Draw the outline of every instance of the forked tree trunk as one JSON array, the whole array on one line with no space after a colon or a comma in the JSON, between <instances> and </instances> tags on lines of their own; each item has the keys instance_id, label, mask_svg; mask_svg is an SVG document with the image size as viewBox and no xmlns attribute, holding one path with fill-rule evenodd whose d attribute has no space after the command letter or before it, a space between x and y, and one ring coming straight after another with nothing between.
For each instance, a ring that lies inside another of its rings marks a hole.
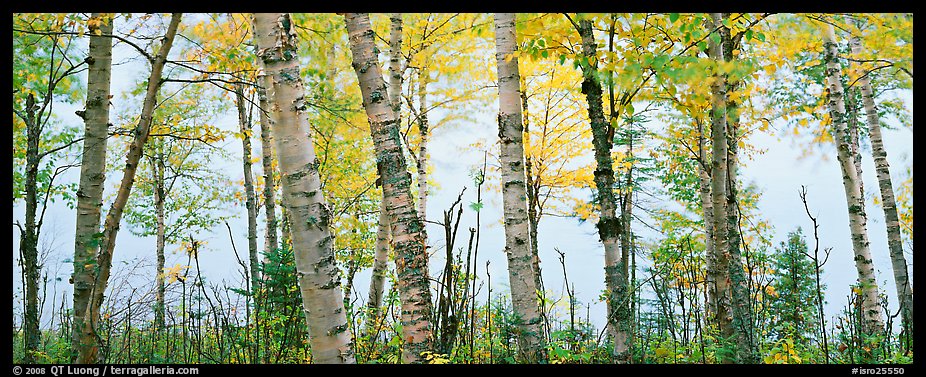
<instances>
[{"instance_id":1,"label":"forked tree trunk","mask_svg":"<svg viewBox=\"0 0 926 377\"><path fill-rule=\"evenodd\" d=\"M372 336L377 330L380 319L384 284L387 268L388 257L391 241L389 216L385 204L385 195L381 200L373 267L368 300L369 319L366 330L368 336ZM396 116L396 123L401 125L401 96L403 72L401 64L402 22L402 13L392 13L390 17L390 37L389 41L390 51L388 90L391 107Z\"/></svg>"},{"instance_id":2,"label":"forked tree trunk","mask_svg":"<svg viewBox=\"0 0 926 377\"><path fill-rule=\"evenodd\" d=\"M582 91L586 97L591 128L596 165L594 176L600 213L597 228L605 252L605 281L608 294L608 333L614 344L612 358L615 363L626 363L630 361L630 322L631 318L625 265L627 261L623 259L620 247L620 236L622 229L621 219L616 216L617 206L617 198L613 189L615 181L611 151L614 142L609 136L611 126L603 111L602 86L598 79L597 60L597 44L594 38L591 20L583 19L578 22L577 30L582 40L583 55L589 63L582 65L583 74Z\"/></svg>"},{"instance_id":3,"label":"forked tree trunk","mask_svg":"<svg viewBox=\"0 0 926 377\"><path fill-rule=\"evenodd\" d=\"M111 271L112 256L122 215L132 189L136 172L148 137L158 91L162 82L161 75L169 52L173 43L182 15L178 13L173 13L166 34L156 56L152 62L152 69L148 82L139 122L136 126L133 139L128 151L122 179L116 197L107 214L104 224L101 246L97 259L98 274L95 278L91 300L85 313L77 363L91 363L98 362L100 344L97 332L97 323Z\"/></svg>"},{"instance_id":4,"label":"forked tree trunk","mask_svg":"<svg viewBox=\"0 0 926 377\"><path fill-rule=\"evenodd\" d=\"M887 152L884 146L880 125L880 121L875 102L869 75L864 72L859 72L861 76L858 82L862 95L862 101L865 109L872 149L872 153L878 180L888 237L888 243L897 294L901 309L903 328L911 335L913 330L913 297L912 284L910 283L908 266L903 252L901 232L893 186L890 175L890 168L887 158ZM861 54L861 42L854 37L851 41L853 55Z\"/></svg>"},{"instance_id":5,"label":"forked tree trunk","mask_svg":"<svg viewBox=\"0 0 926 377\"><path fill-rule=\"evenodd\" d=\"M834 128L834 136L837 146L837 158L841 168L849 218L849 225L853 247L855 264L857 269L861 303L862 331L866 334L879 334L883 327L883 319L881 315L877 284L874 273L874 268L870 252L867 231L867 220L859 183L862 179L857 174L851 149L851 138L847 129L843 86L841 82L841 70L838 60L838 53L834 28L828 24L824 28L824 40L827 88L827 101L831 121Z\"/></svg>"},{"instance_id":6,"label":"forked tree trunk","mask_svg":"<svg viewBox=\"0 0 926 377\"><path fill-rule=\"evenodd\" d=\"M404 156L395 112L392 108L386 85L382 75L368 14L346 13L345 18L352 54L352 65L357 75L363 99L363 104L370 123L370 130L376 152L377 167L383 188L387 211L391 221L391 231L396 258L396 265L402 310L401 318L404 344L403 351L403 361L407 363L420 363L424 361L423 352L431 350L431 297L428 276L428 258L424 242L424 226L415 208L410 191L411 179Z\"/></svg>"},{"instance_id":7,"label":"forked tree trunk","mask_svg":"<svg viewBox=\"0 0 926 377\"><path fill-rule=\"evenodd\" d=\"M90 18L104 21L98 24L99 35L91 27L88 58L87 101L84 114L85 128L79 186L77 193L77 210L72 281L74 285L71 350L71 361L76 360L84 330L84 321L95 278L96 251L99 247L102 203L105 175L107 138L109 118L109 105L112 59L112 18L95 12Z\"/></svg>"},{"instance_id":8,"label":"forked tree trunk","mask_svg":"<svg viewBox=\"0 0 926 377\"><path fill-rule=\"evenodd\" d=\"M314 363L354 363L355 359L345 311L339 273L333 249L333 237L329 229L330 213L324 198L306 110L305 91L299 74L300 69L297 57L295 34L290 16L285 13L254 13L253 18L254 31L258 49L257 53L271 82L269 93L274 123L272 131L280 168L284 203L288 210L295 261Z\"/></svg>"}]
</instances>

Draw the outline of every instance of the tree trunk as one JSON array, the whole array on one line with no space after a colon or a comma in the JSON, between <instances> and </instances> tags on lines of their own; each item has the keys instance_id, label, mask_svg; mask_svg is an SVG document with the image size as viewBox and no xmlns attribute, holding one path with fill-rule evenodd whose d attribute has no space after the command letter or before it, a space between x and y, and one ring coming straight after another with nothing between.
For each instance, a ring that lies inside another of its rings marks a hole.
<instances>
[{"instance_id":1,"label":"tree trunk","mask_svg":"<svg viewBox=\"0 0 926 377\"><path fill-rule=\"evenodd\" d=\"M396 118L379 65L376 48L368 14L362 13L346 13L345 18L352 54L352 65L357 75L363 99L363 104L370 123L370 130L376 152L377 166L382 184L395 252L400 297L402 302L401 320L403 328L403 361L407 363L424 363L422 352L431 351L431 297L428 276L428 258L424 242L424 226L415 208L410 191L411 178L407 171L407 165L404 157Z\"/></svg>"},{"instance_id":2,"label":"tree trunk","mask_svg":"<svg viewBox=\"0 0 926 377\"><path fill-rule=\"evenodd\" d=\"M373 336L377 330L381 315L380 308L382 301L385 277L391 240L389 215L386 206L385 194L381 200L372 276L369 291L368 306L370 318L367 322L367 336ZM391 13L390 18L390 62L389 66L388 95L392 109L396 117L396 124L401 124L401 94L403 77L401 64L402 22L402 13Z\"/></svg>"},{"instance_id":3,"label":"tree trunk","mask_svg":"<svg viewBox=\"0 0 926 377\"><path fill-rule=\"evenodd\" d=\"M909 277L908 267L903 251L901 234L896 203L893 186L890 175L890 168L887 158L887 152L884 147L879 119L869 76L863 72L858 72L863 75L858 82L860 86L872 148L872 153L878 180L888 237L888 243L897 294L901 309L903 328L907 333L912 334L913 328L913 292ZM853 38L851 42L853 55L861 54L861 44L857 38Z\"/></svg>"},{"instance_id":4,"label":"tree trunk","mask_svg":"<svg viewBox=\"0 0 926 377\"><path fill-rule=\"evenodd\" d=\"M420 69L418 83L419 109L418 127L420 140L417 155L418 193L418 212L422 222L426 220L427 197L428 193L427 176L427 145L429 134L428 112L427 105L427 88L430 78L430 71L426 65Z\"/></svg>"},{"instance_id":5,"label":"tree trunk","mask_svg":"<svg viewBox=\"0 0 926 377\"><path fill-rule=\"evenodd\" d=\"M526 198L524 164L523 132L520 96L520 82L517 56L511 57L517 50L515 13L497 13L495 17L496 53L498 76L499 100L499 123L500 155L505 232L505 251L507 258L513 310L519 321L519 355L522 362L537 363L545 360L545 344L542 331L542 319L539 313L538 298L531 252Z\"/></svg>"},{"instance_id":6,"label":"tree trunk","mask_svg":"<svg viewBox=\"0 0 926 377\"><path fill-rule=\"evenodd\" d=\"M758 347L755 341L753 306L750 291L750 276L746 273L742 262L741 239L739 228L740 217L736 179L737 175L738 126L740 117L737 102L725 94L729 91L734 91L740 83L736 81L730 81L727 75L723 75L724 111L725 116L728 148L726 201L727 209L727 227L729 254L729 264L728 268L731 281L731 290L733 321L737 345L736 351L737 362L743 364L752 364L759 363ZM720 28L722 43L721 50L724 62L733 63L738 40L734 40L729 29L722 25L721 19L717 16L714 20L716 26ZM728 18L730 14L723 14L723 18Z\"/></svg>"},{"instance_id":7,"label":"tree trunk","mask_svg":"<svg viewBox=\"0 0 926 377\"><path fill-rule=\"evenodd\" d=\"M180 22L182 14L174 13L171 17L167 32L156 56L152 62L152 70L148 80L147 88L139 121L134 133L134 137L126 156L126 165L117 195L106 216L101 247L97 260L98 273L93 287L92 298L83 320L84 329L81 334L78 363L91 363L99 361L99 338L96 331L104 296L111 271L112 254L114 250L122 214L134 183L135 174L147 140L158 90L162 81L161 75Z\"/></svg>"},{"instance_id":8,"label":"tree trunk","mask_svg":"<svg viewBox=\"0 0 926 377\"><path fill-rule=\"evenodd\" d=\"M25 230L21 231L20 250L25 281L24 335L24 363L36 363L35 354L38 350L40 339L38 303L38 289L40 269L38 262L37 244L39 233L39 228L36 223L37 197L37 181L39 166L39 148L41 128L35 115L36 107L34 97L30 92L27 98L26 109L27 117L26 121L27 139L26 157L27 163L25 189L26 193L25 198L26 209L25 218Z\"/></svg>"},{"instance_id":9,"label":"tree trunk","mask_svg":"<svg viewBox=\"0 0 926 377\"><path fill-rule=\"evenodd\" d=\"M154 181L154 198L156 222L156 281L155 304L155 326L158 331L164 330L165 324L165 278L164 274L165 260L165 234L166 230L165 221L165 207L164 172L165 168L163 159L163 155L159 153L152 162L152 166Z\"/></svg>"},{"instance_id":10,"label":"tree trunk","mask_svg":"<svg viewBox=\"0 0 926 377\"><path fill-rule=\"evenodd\" d=\"M257 89L259 98L261 131L260 135L261 139L263 173L265 183L263 193L263 197L266 219L266 232L265 237L264 252L268 253L279 248L279 243L277 234L276 201L275 195L277 182L276 181L275 174L271 132L272 128L272 120L270 116L270 107L266 88L271 85L266 75L262 75L258 77L260 85ZM266 254L264 260L266 263Z\"/></svg>"},{"instance_id":11,"label":"tree trunk","mask_svg":"<svg viewBox=\"0 0 926 377\"><path fill-rule=\"evenodd\" d=\"M389 220L385 199L380 202L379 224L376 242L372 276L371 278L368 302L369 318L367 322L366 333L371 336L374 335L377 331L381 315L381 309L384 285L387 269L388 256L390 245Z\"/></svg>"},{"instance_id":12,"label":"tree trunk","mask_svg":"<svg viewBox=\"0 0 926 377\"><path fill-rule=\"evenodd\" d=\"M258 210L256 202L256 195L253 183L251 147L251 133L252 129L249 118L245 98L243 84L236 84L235 88L236 106L238 114L239 128L242 138L242 147L243 153L242 157L248 226L247 240L248 240L251 281L252 289L255 293L260 281L260 272L258 259L257 238L257 214Z\"/></svg>"},{"instance_id":13,"label":"tree trunk","mask_svg":"<svg viewBox=\"0 0 926 377\"><path fill-rule=\"evenodd\" d=\"M97 24L102 35L97 36L94 29L90 29L90 42L88 56L87 102L85 106L85 129L79 186L77 194L77 210L72 282L74 286L71 355L70 360L74 361L80 348L84 329L83 322L90 299L95 277L96 251L99 245L102 199L105 176L107 138L109 119L109 104L112 60L112 38L108 36L112 34L112 19L95 12L91 18L102 18L102 22Z\"/></svg>"},{"instance_id":14,"label":"tree trunk","mask_svg":"<svg viewBox=\"0 0 926 377\"><path fill-rule=\"evenodd\" d=\"M715 254L714 248L713 213L713 203L711 199L711 175L710 163L707 158L707 146L705 142L703 122L696 120L699 131L698 143L699 149L699 192L705 230L705 258L706 270L705 277L708 294L706 298L707 315L704 317L706 322L716 321L719 315L716 303L718 301L717 292L713 287L715 286L715 279L719 272L714 263L720 257Z\"/></svg>"},{"instance_id":15,"label":"tree trunk","mask_svg":"<svg viewBox=\"0 0 926 377\"><path fill-rule=\"evenodd\" d=\"M859 183L862 179L857 174L854 163L854 157L851 152L851 138L847 129L843 86L841 82L841 69L837 60L838 54L835 39L835 31L830 24L824 27L824 42L829 113L834 129L835 140L837 144L837 156L843 176L843 181L846 197L850 231L861 293L862 331L867 334L877 334L883 329L883 319L881 315L878 294L878 285L875 279L873 263L871 257L867 232L867 220Z\"/></svg>"},{"instance_id":16,"label":"tree trunk","mask_svg":"<svg viewBox=\"0 0 926 377\"><path fill-rule=\"evenodd\" d=\"M532 159L530 152L530 134L528 109L529 111L528 100L524 80L522 77L520 81L521 89L520 95L521 99L524 132L523 133L523 143L525 151L525 167L528 220L529 224L529 234L531 249L531 259L533 278L536 286L541 296L540 308L541 314L545 316L543 302L545 295L540 266L538 239L538 227L540 219L542 215L539 198L540 177L534 177Z\"/></svg>"},{"instance_id":17,"label":"tree trunk","mask_svg":"<svg viewBox=\"0 0 926 377\"><path fill-rule=\"evenodd\" d=\"M321 183L311 135L297 56L295 34L290 16L285 13L255 13L252 18L258 48L257 54L263 63L263 67L272 82L270 103L274 121L272 132L280 167L284 204L288 210L294 254L304 312L307 322L314 363L355 363L354 354L345 311L339 273L333 249L333 237L329 229L330 213L320 187Z\"/></svg>"},{"instance_id":18,"label":"tree trunk","mask_svg":"<svg viewBox=\"0 0 926 377\"><path fill-rule=\"evenodd\" d=\"M613 141L608 135L613 135L612 126L604 116L601 84L598 80L597 61L597 45L594 38L591 20L579 20L577 30L582 40L583 55L588 59L588 65L582 64L583 74L582 91L586 97L595 153L596 168L594 172L594 178L600 210L599 221L596 225L605 253L605 280L608 293L608 332L614 344L612 358L615 363L625 363L630 361L629 341L631 337L629 323L631 317L626 276L624 275L626 260L622 259L622 254L619 246L619 237L622 232L621 220L616 217L617 201L613 188L615 180L611 152Z\"/></svg>"},{"instance_id":19,"label":"tree trunk","mask_svg":"<svg viewBox=\"0 0 926 377\"><path fill-rule=\"evenodd\" d=\"M726 196L728 147L725 109L726 103L726 90L723 76L715 72L711 86L711 124L712 146L711 185L711 196L713 211L713 261L708 263L715 268L712 272L714 287L712 296L716 298L715 306L717 311L715 321L723 338L730 339L734 337L732 305L728 294L731 284L728 265L730 265ZM723 46L712 39L709 42L709 52L711 59L718 63L723 61ZM728 351L717 356L724 363L733 363L736 357ZM719 14L712 13L713 24L709 24L712 30L721 22Z\"/></svg>"}]
</instances>

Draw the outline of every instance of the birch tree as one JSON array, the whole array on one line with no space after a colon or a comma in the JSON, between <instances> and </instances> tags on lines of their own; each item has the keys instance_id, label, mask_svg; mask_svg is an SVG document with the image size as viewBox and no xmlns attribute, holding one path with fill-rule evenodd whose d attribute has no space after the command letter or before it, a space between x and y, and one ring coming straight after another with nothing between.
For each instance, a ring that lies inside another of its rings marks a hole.
<instances>
[{"instance_id":1,"label":"birch tree","mask_svg":"<svg viewBox=\"0 0 926 377\"><path fill-rule=\"evenodd\" d=\"M94 264L99 238L94 238L100 231L102 200L105 179L107 136L109 126L110 88L112 68L112 18L99 13L95 13L90 16L96 27L91 29L88 57L87 103L84 109L85 128L81 166L80 183L77 195L77 207L73 272L71 281L74 285L72 330L72 362L80 346L80 335L83 328L83 321L93 284L92 274L87 266Z\"/></svg>"},{"instance_id":2,"label":"birch tree","mask_svg":"<svg viewBox=\"0 0 926 377\"><path fill-rule=\"evenodd\" d=\"M315 363L355 363L353 344L350 336L333 248L333 238L329 229L330 214L322 191L312 138L309 128L305 94L299 72L294 26L288 13L254 13L253 28L259 57L270 82L269 94L274 123L272 129L275 149L279 160L284 205L287 209L300 289Z\"/></svg>"},{"instance_id":3,"label":"birch tree","mask_svg":"<svg viewBox=\"0 0 926 377\"><path fill-rule=\"evenodd\" d=\"M372 335L375 330L380 319L380 308L382 304L383 292L391 241L390 229L390 220L386 205L386 199L383 195L380 205L373 268L368 300L368 307L370 318L367 323L367 334ZM401 108L403 74L402 59L402 13L394 13L390 15L389 54L389 67L388 94L392 110L396 115L396 123L401 124Z\"/></svg>"},{"instance_id":4,"label":"birch tree","mask_svg":"<svg viewBox=\"0 0 926 377\"><path fill-rule=\"evenodd\" d=\"M842 72L838 58L835 33L833 26L828 24L823 26L824 56L826 67L826 99L837 146L837 157L843 176L843 184L845 192L855 264L858 274L859 294L861 305L862 331L867 334L879 333L883 327L883 318L880 312L878 286L874 274L874 268L871 256L867 232L867 219L864 207L864 200L861 194L860 182L854 162L855 156L851 154L851 138L847 129L843 86L841 80Z\"/></svg>"},{"instance_id":5,"label":"birch tree","mask_svg":"<svg viewBox=\"0 0 926 377\"><path fill-rule=\"evenodd\" d=\"M888 238L888 247L891 258L897 296L900 303L902 324L905 331L912 333L913 305L913 294L907 265L903 250L899 218L890 173L890 167L884 145L878 111L875 101L869 72L856 72L864 106L869 134L881 198L882 207L884 212ZM862 53L861 41L856 36L850 39L851 53L857 56ZM856 158L860 160L861 154L855 154ZM855 68L861 71L860 65Z\"/></svg>"},{"instance_id":6,"label":"birch tree","mask_svg":"<svg viewBox=\"0 0 926 377\"><path fill-rule=\"evenodd\" d=\"M534 278L529 232L526 197L524 165L523 130L521 109L520 82L518 67L515 21L515 13L500 13L495 15L496 55L499 85L499 121L500 155L505 231L505 253L507 257L513 309L518 319L519 334L519 355L524 362L535 363L545 360L545 348L542 329L542 320L538 311L538 290Z\"/></svg>"},{"instance_id":7,"label":"birch tree","mask_svg":"<svg viewBox=\"0 0 926 377\"><path fill-rule=\"evenodd\" d=\"M375 145L377 165L386 203L395 254L402 313L401 318L404 343L402 357L404 363L420 363L424 361L423 352L431 350L432 334L430 319L432 310L428 276L428 260L423 237L424 225L417 213L410 192L411 179L402 150L396 115L392 108L377 56L372 28L367 14L347 13L345 19L352 56L352 65L357 75L363 99L363 106L369 119L371 136Z\"/></svg>"},{"instance_id":8,"label":"birch tree","mask_svg":"<svg viewBox=\"0 0 926 377\"><path fill-rule=\"evenodd\" d=\"M156 55L149 58L151 63L151 71L148 81L141 113L135 130L133 139L126 156L126 163L116 197L108 212L104 223L103 234L96 260L94 282L86 311L83 315L83 328L80 335L80 345L77 363L90 363L97 362L100 356L99 349L98 322L105 292L107 288L112 266L112 257L122 215L134 184L134 180L149 132L158 91L162 83L162 72L179 26L182 14L176 13L171 16L166 33Z\"/></svg>"}]
</instances>

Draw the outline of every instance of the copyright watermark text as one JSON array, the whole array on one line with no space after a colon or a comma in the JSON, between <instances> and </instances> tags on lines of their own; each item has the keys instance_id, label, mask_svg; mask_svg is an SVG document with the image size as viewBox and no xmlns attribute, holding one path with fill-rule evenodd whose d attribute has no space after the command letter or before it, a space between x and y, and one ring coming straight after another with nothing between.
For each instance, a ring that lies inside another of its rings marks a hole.
<instances>
[{"instance_id":1,"label":"copyright watermark text","mask_svg":"<svg viewBox=\"0 0 926 377\"><path fill-rule=\"evenodd\" d=\"M12 375L19 376L85 376L104 377L109 375L114 376L132 376L167 375L199 375L199 368L195 367L184 367L162 366L148 365L150 366L117 366L113 365L91 366L61 365L35 366L17 366L12 367Z\"/></svg>"}]
</instances>

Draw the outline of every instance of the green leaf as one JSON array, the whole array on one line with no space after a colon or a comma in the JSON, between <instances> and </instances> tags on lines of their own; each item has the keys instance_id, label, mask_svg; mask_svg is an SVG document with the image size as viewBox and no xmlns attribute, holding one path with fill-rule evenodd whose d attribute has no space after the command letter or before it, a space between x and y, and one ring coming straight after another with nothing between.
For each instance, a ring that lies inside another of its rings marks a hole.
<instances>
[{"instance_id":1,"label":"green leaf","mask_svg":"<svg viewBox=\"0 0 926 377\"><path fill-rule=\"evenodd\" d=\"M670 23L675 23L679 18L679 13L670 13L669 17Z\"/></svg>"},{"instance_id":2,"label":"green leaf","mask_svg":"<svg viewBox=\"0 0 926 377\"><path fill-rule=\"evenodd\" d=\"M751 29L747 29L744 34L744 38L748 41L752 39L753 35L753 31Z\"/></svg>"},{"instance_id":3,"label":"green leaf","mask_svg":"<svg viewBox=\"0 0 926 377\"><path fill-rule=\"evenodd\" d=\"M756 39L761 40L759 41L765 42L765 36L764 34L760 32L756 32L755 35Z\"/></svg>"},{"instance_id":4,"label":"green leaf","mask_svg":"<svg viewBox=\"0 0 926 377\"><path fill-rule=\"evenodd\" d=\"M479 212L483 206L484 204L481 202L472 202L469 207L473 210L477 212Z\"/></svg>"},{"instance_id":5,"label":"green leaf","mask_svg":"<svg viewBox=\"0 0 926 377\"><path fill-rule=\"evenodd\" d=\"M543 58L547 58L548 56L548 51L546 50L544 50L540 52L540 54Z\"/></svg>"}]
</instances>

